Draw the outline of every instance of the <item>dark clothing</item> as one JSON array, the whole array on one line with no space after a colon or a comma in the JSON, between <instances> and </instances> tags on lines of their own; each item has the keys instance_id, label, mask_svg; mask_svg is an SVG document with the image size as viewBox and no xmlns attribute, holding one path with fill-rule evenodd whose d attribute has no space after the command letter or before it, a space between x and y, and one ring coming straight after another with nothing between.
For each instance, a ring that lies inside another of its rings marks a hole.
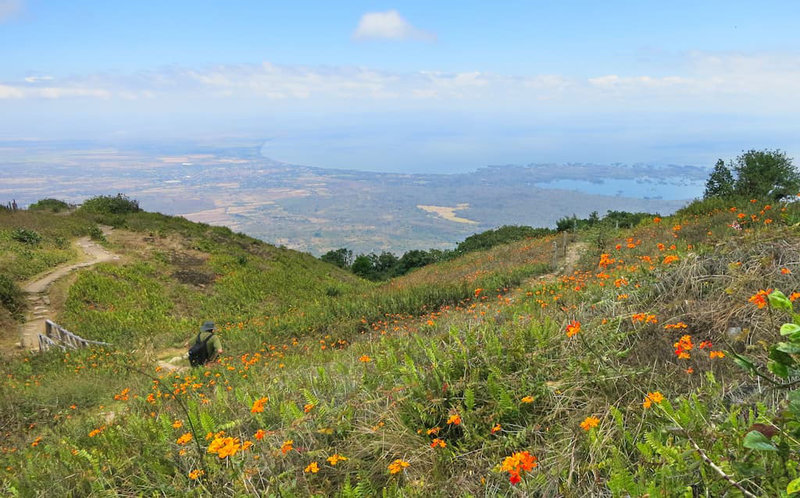
<instances>
[{"instance_id":1,"label":"dark clothing","mask_svg":"<svg viewBox=\"0 0 800 498\"><path fill-rule=\"evenodd\" d=\"M209 361L215 359L218 352L222 350L221 342L217 334L213 334L206 344ZM211 331L201 331L199 334L199 341L203 341L207 339L212 333Z\"/></svg>"}]
</instances>

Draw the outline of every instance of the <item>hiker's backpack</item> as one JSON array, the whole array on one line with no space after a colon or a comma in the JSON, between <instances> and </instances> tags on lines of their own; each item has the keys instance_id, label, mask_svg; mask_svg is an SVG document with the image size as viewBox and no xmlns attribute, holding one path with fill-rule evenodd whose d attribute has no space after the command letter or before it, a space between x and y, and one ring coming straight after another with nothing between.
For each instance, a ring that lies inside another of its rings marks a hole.
<instances>
[{"instance_id":1,"label":"hiker's backpack","mask_svg":"<svg viewBox=\"0 0 800 498\"><path fill-rule=\"evenodd\" d=\"M213 335L212 333L205 339L200 341L200 334L198 334L195 344L191 346L188 352L188 358L192 367L204 365L209 358L207 343Z\"/></svg>"}]
</instances>

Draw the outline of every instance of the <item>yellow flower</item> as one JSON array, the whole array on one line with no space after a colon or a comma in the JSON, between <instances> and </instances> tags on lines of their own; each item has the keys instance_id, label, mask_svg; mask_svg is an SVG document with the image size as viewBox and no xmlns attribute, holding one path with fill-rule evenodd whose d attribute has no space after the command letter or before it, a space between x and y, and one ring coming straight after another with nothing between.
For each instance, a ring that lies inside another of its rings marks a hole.
<instances>
[{"instance_id":1,"label":"yellow flower","mask_svg":"<svg viewBox=\"0 0 800 498\"><path fill-rule=\"evenodd\" d=\"M460 425L461 423L461 419L460 415L456 414L454 414L449 417L446 424Z\"/></svg>"},{"instance_id":2,"label":"yellow flower","mask_svg":"<svg viewBox=\"0 0 800 498\"><path fill-rule=\"evenodd\" d=\"M291 440L285 440L280 449L283 455L287 453L293 449L293 440L289 439Z\"/></svg>"},{"instance_id":3,"label":"yellow flower","mask_svg":"<svg viewBox=\"0 0 800 498\"><path fill-rule=\"evenodd\" d=\"M183 445L191 441L192 439L192 434L189 432L182 434L176 441L179 444Z\"/></svg>"},{"instance_id":4,"label":"yellow flower","mask_svg":"<svg viewBox=\"0 0 800 498\"><path fill-rule=\"evenodd\" d=\"M584 420L580 425L583 430L588 431L593 428L598 426L599 422L599 418L593 416L589 416L584 419Z\"/></svg>"},{"instance_id":5,"label":"yellow flower","mask_svg":"<svg viewBox=\"0 0 800 498\"><path fill-rule=\"evenodd\" d=\"M319 470L318 463L315 461L309 464L304 470L304 472L309 473L317 473Z\"/></svg>"},{"instance_id":6,"label":"yellow flower","mask_svg":"<svg viewBox=\"0 0 800 498\"><path fill-rule=\"evenodd\" d=\"M397 474L410 465L409 463L401 459L397 459L390 464L389 463L388 469L391 474Z\"/></svg>"},{"instance_id":7,"label":"yellow flower","mask_svg":"<svg viewBox=\"0 0 800 498\"><path fill-rule=\"evenodd\" d=\"M661 403L664 399L663 395L658 391L653 392L648 392L646 397L643 403L643 408L650 408L652 405L652 403Z\"/></svg>"},{"instance_id":8,"label":"yellow flower","mask_svg":"<svg viewBox=\"0 0 800 498\"><path fill-rule=\"evenodd\" d=\"M529 395L524 397L521 400L522 403L524 403L528 404L533 402L534 401L534 397Z\"/></svg>"}]
</instances>

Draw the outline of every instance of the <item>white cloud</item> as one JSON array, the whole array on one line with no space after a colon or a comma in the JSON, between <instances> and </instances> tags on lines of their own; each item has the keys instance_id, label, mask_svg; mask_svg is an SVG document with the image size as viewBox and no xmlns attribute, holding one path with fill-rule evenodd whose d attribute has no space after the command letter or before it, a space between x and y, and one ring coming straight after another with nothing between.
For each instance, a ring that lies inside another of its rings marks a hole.
<instances>
[{"instance_id":1,"label":"white cloud","mask_svg":"<svg viewBox=\"0 0 800 498\"><path fill-rule=\"evenodd\" d=\"M735 111L762 113L774 111L800 112L800 100L795 97L800 77L800 54L731 54L699 53L685 54L682 71L664 75L623 75L612 73L577 77L549 74L518 76L481 72L391 72L362 67L337 67L264 64L223 65L204 68L173 67L128 75L101 74L61 78L30 76L23 82L0 81L0 99L102 99L106 101L152 100L154 109L193 108L218 108L230 105L237 108L267 108L278 106L288 109L306 105L319 109L345 109L354 105L371 110L437 108L441 109L579 112L602 112L623 110L716 112Z\"/></svg>"},{"instance_id":2,"label":"white cloud","mask_svg":"<svg viewBox=\"0 0 800 498\"><path fill-rule=\"evenodd\" d=\"M356 29L353 35L353 39L364 39L409 40L432 41L436 40L435 34L417 28L412 25L395 10L390 10L385 12L372 12L366 13L362 16Z\"/></svg>"},{"instance_id":3,"label":"white cloud","mask_svg":"<svg viewBox=\"0 0 800 498\"><path fill-rule=\"evenodd\" d=\"M23 5L22 0L0 0L0 23L4 22L13 18L22 11Z\"/></svg>"},{"instance_id":4,"label":"white cloud","mask_svg":"<svg viewBox=\"0 0 800 498\"><path fill-rule=\"evenodd\" d=\"M26 83L38 83L44 81L49 81L53 80L53 76L30 76L25 78Z\"/></svg>"}]
</instances>

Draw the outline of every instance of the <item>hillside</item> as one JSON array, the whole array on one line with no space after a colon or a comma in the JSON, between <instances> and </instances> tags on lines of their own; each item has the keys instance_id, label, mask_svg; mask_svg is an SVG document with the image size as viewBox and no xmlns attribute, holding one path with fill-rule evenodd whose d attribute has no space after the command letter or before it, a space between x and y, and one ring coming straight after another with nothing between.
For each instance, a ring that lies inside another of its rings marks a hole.
<instances>
[{"instance_id":1,"label":"hillside","mask_svg":"<svg viewBox=\"0 0 800 498\"><path fill-rule=\"evenodd\" d=\"M571 234L528 239L430 265L383 284L369 283L310 256L266 244L229 230L147 212L121 214L0 212L0 274L19 285L42 272L80 257L70 242L89 234L120 259L82 269L63 285L58 323L88 339L112 342L113 348L23 355L8 348L10 331L25 309L3 310L4 348L0 420L4 436L0 457L3 493L22 495L164 495L397 496L525 495L529 496L780 495L798 476L798 406L792 389L796 376L794 327L782 327L800 288L800 210L795 202L769 203L755 199L733 205L720 201L697 202L669 217L649 219L628 230L596 225ZM220 324L225 353L218 364L170 373L156 363L181 351L183 342L208 318ZM114 227L104 237L98 226ZM551 267L555 245L558 268Z\"/></svg>"}]
</instances>

